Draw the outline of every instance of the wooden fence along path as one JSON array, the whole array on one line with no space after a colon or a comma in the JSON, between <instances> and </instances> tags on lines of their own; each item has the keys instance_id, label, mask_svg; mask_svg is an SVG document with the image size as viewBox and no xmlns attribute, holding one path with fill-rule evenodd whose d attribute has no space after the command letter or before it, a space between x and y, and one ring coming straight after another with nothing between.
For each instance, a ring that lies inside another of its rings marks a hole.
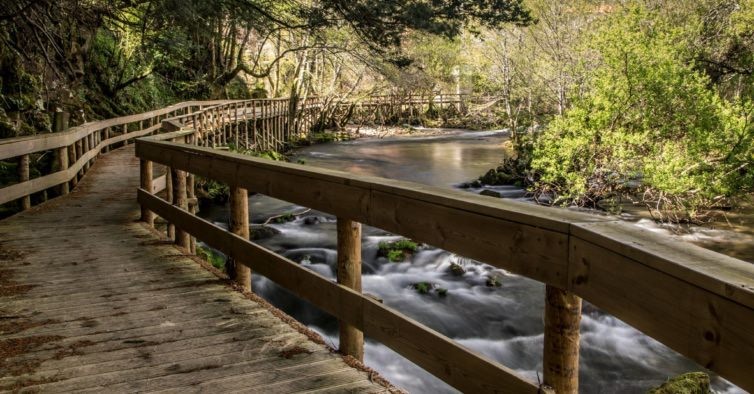
<instances>
[{"instance_id":1,"label":"wooden fence along path","mask_svg":"<svg viewBox=\"0 0 754 394\"><path fill-rule=\"evenodd\" d=\"M70 185L89 162L111 144L138 137L135 153L139 160L139 188L135 188L136 167L128 147L108 154L71 194L0 222L1 245L0 267L8 272L1 283L4 320L0 320L3 340L18 346L0 348L15 360L2 365L4 388L30 383L42 388L86 382L87 387L145 390L190 386L222 391L233 388L256 389L255 378L278 385L275 392L327 386L339 392L349 388L375 390L364 374L345 367L341 360L292 331L261 308L229 291L190 260L198 240L223 252L239 263L238 286L249 290L252 272L262 274L340 320L340 352L362 359L364 334L382 343L463 392L577 393L579 327L582 298L749 391L754 391L754 265L684 243L678 243L612 219L416 184L265 160L213 148L239 141L286 141L321 110L321 101L299 106L268 102L188 103L147 114L101 122L67 132L70 137L43 137L0 143L0 159L27 156L41 150L71 151L70 143L93 137L88 147L64 170L0 189L0 201L10 201L64 183ZM546 285L543 385L533 382L361 293L360 240L361 222L538 280ZM248 190L332 214L338 218L338 284L248 240ZM197 175L231 186L231 225L228 231L196 216L194 183ZM151 226L158 226L175 246L155 243ZM129 132L105 140L101 131L119 125ZM292 335L293 342L282 341L275 335ZM135 214L134 191L142 210ZM146 121L146 128L127 126ZM11 365L25 366L13 374Z\"/></svg>"}]
</instances>

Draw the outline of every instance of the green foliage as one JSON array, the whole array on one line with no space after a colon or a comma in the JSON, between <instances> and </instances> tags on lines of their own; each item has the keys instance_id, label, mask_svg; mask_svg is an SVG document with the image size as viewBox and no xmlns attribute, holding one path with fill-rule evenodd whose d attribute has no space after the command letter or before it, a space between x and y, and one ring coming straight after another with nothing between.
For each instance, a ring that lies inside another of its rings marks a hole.
<instances>
[{"instance_id":1,"label":"green foliage","mask_svg":"<svg viewBox=\"0 0 754 394\"><path fill-rule=\"evenodd\" d=\"M251 149L243 149L232 144L227 145L230 152L242 154L266 159L276 161L288 161L288 158L283 154L279 152L274 150L270 150L262 151Z\"/></svg>"},{"instance_id":2,"label":"green foliage","mask_svg":"<svg viewBox=\"0 0 754 394\"><path fill-rule=\"evenodd\" d=\"M228 201L230 194L230 189L228 185L218 182L214 180L197 177L196 181L196 185L199 196L215 202L215 203L222 204Z\"/></svg>"},{"instance_id":3,"label":"green foliage","mask_svg":"<svg viewBox=\"0 0 754 394\"><path fill-rule=\"evenodd\" d=\"M419 283L415 283L411 286L420 294L429 294L433 286L431 283L427 282L417 282Z\"/></svg>"},{"instance_id":4,"label":"green foliage","mask_svg":"<svg viewBox=\"0 0 754 394\"><path fill-rule=\"evenodd\" d=\"M405 254L403 250L388 250L387 253L387 257L389 261L394 262L401 262L405 260Z\"/></svg>"},{"instance_id":5,"label":"green foliage","mask_svg":"<svg viewBox=\"0 0 754 394\"><path fill-rule=\"evenodd\" d=\"M401 240L390 242L380 242L378 246L378 255L386 257L392 262L403 262L410 255L414 253L418 248L418 244L408 239L401 239Z\"/></svg>"},{"instance_id":6,"label":"green foliage","mask_svg":"<svg viewBox=\"0 0 754 394\"><path fill-rule=\"evenodd\" d=\"M428 2L420 0L409 0L401 2L375 2L368 0L327 0L319 3L322 7L309 17L316 20L336 17L336 19L348 20L362 36L366 38L374 49L382 51L386 48L395 47L399 45L406 29L419 30L452 38L461 33L462 27L470 22L476 22L491 26L499 26L506 22L514 22L523 24L531 22L531 17L520 0L463 0L443 2Z\"/></svg>"},{"instance_id":7,"label":"green foliage","mask_svg":"<svg viewBox=\"0 0 754 394\"><path fill-rule=\"evenodd\" d=\"M295 215L294 215L290 213L286 213L275 218L274 221L279 224L290 222L296 219Z\"/></svg>"},{"instance_id":8,"label":"green foliage","mask_svg":"<svg viewBox=\"0 0 754 394\"><path fill-rule=\"evenodd\" d=\"M286 157L283 154L276 151L268 150L270 151L254 152L250 155L257 157L275 161L288 161Z\"/></svg>"},{"instance_id":9,"label":"green foliage","mask_svg":"<svg viewBox=\"0 0 754 394\"><path fill-rule=\"evenodd\" d=\"M592 36L592 44L601 59L585 96L577 100L564 116L556 118L540 137L533 153L532 167L541 175L538 185L539 190L555 194L556 202L593 205L604 199L636 192L636 184L640 183L644 202L658 209L662 219L695 220L703 210L752 190L754 173L748 168L754 161L752 115L754 108L749 100L723 101L711 87L709 78L696 70L694 63L688 61L689 49L684 43L684 31L641 7L634 7L615 16Z\"/></svg>"},{"instance_id":10,"label":"green foliage","mask_svg":"<svg viewBox=\"0 0 754 394\"><path fill-rule=\"evenodd\" d=\"M218 269L224 269L225 265L225 258L222 254L216 253L211 249L201 246L197 246L196 250L197 256L201 257L208 262L214 267Z\"/></svg>"},{"instance_id":11,"label":"green foliage","mask_svg":"<svg viewBox=\"0 0 754 394\"><path fill-rule=\"evenodd\" d=\"M660 386L649 390L647 394L708 394L712 392L710 389L710 377L706 373L700 372L693 372L681 375L668 380Z\"/></svg>"}]
</instances>

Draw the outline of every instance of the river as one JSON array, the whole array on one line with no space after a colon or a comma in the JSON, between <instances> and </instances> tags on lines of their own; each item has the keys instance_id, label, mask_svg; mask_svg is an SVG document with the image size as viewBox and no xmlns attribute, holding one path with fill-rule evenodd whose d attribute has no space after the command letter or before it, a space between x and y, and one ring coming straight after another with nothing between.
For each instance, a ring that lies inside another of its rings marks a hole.
<instances>
[{"instance_id":1,"label":"river","mask_svg":"<svg viewBox=\"0 0 754 394\"><path fill-rule=\"evenodd\" d=\"M378 255L378 243L401 238L375 228L365 227L363 231L363 291L383 299L384 303L454 339L463 345L491 357L537 382L542 361L544 285L424 244L407 262L393 263ZM445 135L425 137L404 136L381 139L362 139L346 142L316 145L298 150L295 158L304 160L307 165L341 170L356 174L371 175L418 182L448 188L476 177L500 163L503 143L508 139L503 132L458 132ZM585 303L582 323L580 380L583 393L641 393L673 376L702 368L620 321ZM311 211L290 222L269 224L281 233L258 243L330 278L335 278L336 254L336 231L334 217ZM451 388L384 346L367 338L364 361L396 385L415 393L455 392ZM752 261L754 240L746 225L748 216L733 216L734 229L695 229L679 234L660 227L636 214L628 213L623 217L647 228L713 247L719 251ZM256 275L253 280L254 291L295 318L321 334L336 348L338 341L337 323L335 319L293 296L264 277ZM261 223L271 216L289 212L303 212L306 208L254 194L250 199L251 223ZM220 224L227 222L227 207L213 206L200 214ZM419 282L428 282L447 291L445 297L436 292L421 295L412 285ZM714 388L721 392L741 392L736 388L718 377L713 377ZM513 187L498 188L507 198L522 198L522 191ZM449 270L451 263L460 264L466 272L462 275L453 275ZM486 286L489 276L498 277L499 286Z\"/></svg>"}]
</instances>

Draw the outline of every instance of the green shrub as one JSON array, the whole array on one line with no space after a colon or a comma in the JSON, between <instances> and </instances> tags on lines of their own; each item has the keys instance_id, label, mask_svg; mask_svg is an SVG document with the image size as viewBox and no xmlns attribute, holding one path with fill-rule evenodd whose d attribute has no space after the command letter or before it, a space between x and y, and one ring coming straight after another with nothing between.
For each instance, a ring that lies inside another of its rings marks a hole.
<instances>
[{"instance_id":1,"label":"green shrub","mask_svg":"<svg viewBox=\"0 0 754 394\"><path fill-rule=\"evenodd\" d=\"M683 31L640 6L616 14L605 27L595 32L592 43L601 60L587 91L564 115L553 120L535 144L531 166L540 176L536 187L538 191L553 194L555 203L597 206L602 200L632 195L647 204L658 219L674 221L696 220L711 208L744 195L754 189L754 143L754 127L750 117L754 106L750 101L726 102L712 88L709 78L697 71L694 62L689 60Z\"/></svg>"}]
</instances>

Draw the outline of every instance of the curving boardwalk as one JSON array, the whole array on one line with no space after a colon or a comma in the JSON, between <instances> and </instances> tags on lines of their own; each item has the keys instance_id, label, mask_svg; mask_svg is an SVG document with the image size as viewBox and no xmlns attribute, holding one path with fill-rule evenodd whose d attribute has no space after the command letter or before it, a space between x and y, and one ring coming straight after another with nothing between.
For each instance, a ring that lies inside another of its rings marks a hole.
<instances>
[{"instance_id":1,"label":"curving boardwalk","mask_svg":"<svg viewBox=\"0 0 754 394\"><path fill-rule=\"evenodd\" d=\"M352 368L339 356L284 321L286 317L232 289L222 280L171 245L160 241L157 234L136 221L139 212L135 199L139 169L132 146L102 156L72 193L0 222L0 391L41 392L81 391L86 392L303 392L387 392L386 388L371 381L368 373Z\"/></svg>"}]
</instances>

